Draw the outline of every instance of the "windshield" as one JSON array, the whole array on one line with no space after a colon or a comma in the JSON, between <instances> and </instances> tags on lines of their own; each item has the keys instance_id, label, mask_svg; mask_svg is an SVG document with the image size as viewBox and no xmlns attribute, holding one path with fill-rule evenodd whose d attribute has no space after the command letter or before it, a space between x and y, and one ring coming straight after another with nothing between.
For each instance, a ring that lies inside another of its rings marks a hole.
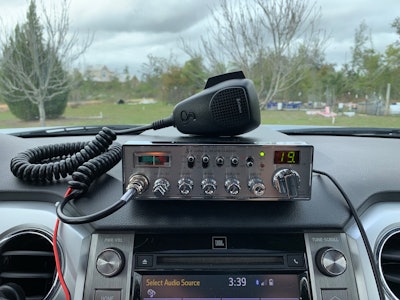
<instances>
[{"instance_id":1,"label":"windshield","mask_svg":"<svg viewBox=\"0 0 400 300\"><path fill-rule=\"evenodd\" d=\"M118 125L147 124L170 116L176 104L203 90L208 78L225 73L240 71L255 85L263 124L400 128L400 4L399 0L367 1L327 0L307 1L299 0L199 1L157 0L135 1L126 0L100 1L33 1L1 0L0 5L0 128L24 128L49 126Z\"/></svg>"}]
</instances>

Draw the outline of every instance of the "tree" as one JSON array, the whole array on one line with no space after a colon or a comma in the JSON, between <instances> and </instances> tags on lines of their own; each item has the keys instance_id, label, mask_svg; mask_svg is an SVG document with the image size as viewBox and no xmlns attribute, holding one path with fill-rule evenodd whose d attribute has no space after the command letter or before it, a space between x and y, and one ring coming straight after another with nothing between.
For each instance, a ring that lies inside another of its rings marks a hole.
<instances>
[{"instance_id":1,"label":"tree","mask_svg":"<svg viewBox=\"0 0 400 300\"><path fill-rule=\"evenodd\" d=\"M301 80L308 69L315 63L322 63L323 57L323 47L326 40L325 33L318 28L320 13L314 4L310 5L309 1L297 0L270 0L234 1L222 0L218 9L213 14L213 23L208 30L208 34L202 37L201 45L197 51L186 44L184 48L189 55L203 55L208 61L211 68L224 66L228 69L240 69L255 82L262 108L279 93L283 92L293 86Z\"/></svg>"},{"instance_id":2,"label":"tree","mask_svg":"<svg viewBox=\"0 0 400 300\"><path fill-rule=\"evenodd\" d=\"M38 117L41 125L45 126L46 117L56 117L62 114L65 109L68 93L73 84L65 68L78 58L91 45L91 39L87 39L79 47L77 33L70 35L69 29L68 6L66 0L61 3L60 11L55 6L51 12L43 8L43 25L37 14L36 0L31 0L28 10L26 23L22 25L17 24L14 31L2 45L2 55L0 65L0 94L8 104L13 113L19 112L17 116L23 119L30 119Z\"/></svg>"}]
</instances>

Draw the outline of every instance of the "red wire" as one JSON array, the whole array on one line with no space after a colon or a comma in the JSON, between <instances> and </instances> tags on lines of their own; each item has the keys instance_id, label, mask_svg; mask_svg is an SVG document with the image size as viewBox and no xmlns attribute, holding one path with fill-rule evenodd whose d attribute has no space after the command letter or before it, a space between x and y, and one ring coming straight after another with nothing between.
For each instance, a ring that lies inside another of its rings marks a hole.
<instances>
[{"instance_id":1,"label":"red wire","mask_svg":"<svg viewBox=\"0 0 400 300\"><path fill-rule=\"evenodd\" d=\"M59 229L60 220L57 218L55 225L52 242L53 244L53 250L55 258L56 268L58 277L63 290L66 297L66 300L70 300L70 293L64 279L62 272L59 254L58 252L57 241L58 227ZM71 187L70 189L69 187L64 196L65 197L67 197L72 191Z\"/></svg>"}]
</instances>

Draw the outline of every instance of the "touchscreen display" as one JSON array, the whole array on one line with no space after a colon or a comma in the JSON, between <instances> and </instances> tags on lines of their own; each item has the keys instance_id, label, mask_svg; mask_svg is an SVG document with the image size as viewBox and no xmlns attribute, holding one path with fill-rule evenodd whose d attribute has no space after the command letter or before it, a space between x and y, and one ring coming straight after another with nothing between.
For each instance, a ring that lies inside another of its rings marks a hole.
<instances>
[{"instance_id":1,"label":"touchscreen display","mask_svg":"<svg viewBox=\"0 0 400 300\"><path fill-rule=\"evenodd\" d=\"M141 300L162 299L176 300L195 299L211 299L216 300L220 299L273 300L299 300L300 296L299 287L299 280L297 274L253 274L249 275L244 275L143 275L141 283Z\"/></svg>"}]
</instances>

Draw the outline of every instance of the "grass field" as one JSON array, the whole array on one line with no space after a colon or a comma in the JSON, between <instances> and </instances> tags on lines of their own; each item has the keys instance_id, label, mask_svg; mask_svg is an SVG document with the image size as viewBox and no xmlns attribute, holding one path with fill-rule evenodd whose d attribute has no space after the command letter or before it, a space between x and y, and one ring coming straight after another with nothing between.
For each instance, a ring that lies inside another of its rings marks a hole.
<instances>
[{"instance_id":1,"label":"grass field","mask_svg":"<svg viewBox=\"0 0 400 300\"><path fill-rule=\"evenodd\" d=\"M160 103L150 104L125 104L119 105L112 103L95 103L93 104L87 104L74 107L68 106L63 116L59 119L46 121L46 126L89 125L133 124L147 124L159 119L167 117L172 114L173 106ZM299 125L344 126L367 127L387 127L400 128L400 115L394 116L372 116L357 114L353 117L338 115L333 122L332 118L329 118L318 115L307 115L305 111L301 110L293 111L262 111L261 115L263 124L284 124ZM19 120L15 117L5 108L0 111L0 128L27 127L35 127L40 126L38 121L27 122Z\"/></svg>"}]
</instances>

